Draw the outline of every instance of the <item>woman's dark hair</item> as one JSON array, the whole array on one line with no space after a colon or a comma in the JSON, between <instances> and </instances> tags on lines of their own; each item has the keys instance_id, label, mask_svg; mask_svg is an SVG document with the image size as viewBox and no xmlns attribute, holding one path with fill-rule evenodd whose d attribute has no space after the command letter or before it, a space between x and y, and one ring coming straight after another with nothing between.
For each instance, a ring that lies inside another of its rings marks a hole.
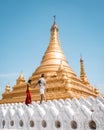
<instances>
[{"instance_id":1,"label":"woman's dark hair","mask_svg":"<svg viewBox=\"0 0 104 130\"><path fill-rule=\"evenodd\" d=\"M31 83L32 80L28 80L28 83Z\"/></svg>"}]
</instances>

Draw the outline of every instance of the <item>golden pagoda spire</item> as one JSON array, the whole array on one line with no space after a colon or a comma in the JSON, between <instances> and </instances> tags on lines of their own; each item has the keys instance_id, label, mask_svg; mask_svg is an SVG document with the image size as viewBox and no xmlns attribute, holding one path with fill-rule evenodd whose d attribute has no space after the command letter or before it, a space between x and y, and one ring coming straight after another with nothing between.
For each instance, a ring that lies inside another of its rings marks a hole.
<instances>
[{"instance_id":1,"label":"golden pagoda spire","mask_svg":"<svg viewBox=\"0 0 104 130\"><path fill-rule=\"evenodd\" d=\"M24 80L24 76L23 72L21 72L19 78L17 79L19 79L22 80L20 79Z\"/></svg>"},{"instance_id":2,"label":"golden pagoda spire","mask_svg":"<svg viewBox=\"0 0 104 130\"><path fill-rule=\"evenodd\" d=\"M22 71L16 82L17 86L19 84L25 83L24 75Z\"/></svg>"},{"instance_id":3,"label":"golden pagoda spire","mask_svg":"<svg viewBox=\"0 0 104 130\"><path fill-rule=\"evenodd\" d=\"M10 92L10 86L11 85L7 84L5 90L5 92Z\"/></svg>"},{"instance_id":4,"label":"golden pagoda spire","mask_svg":"<svg viewBox=\"0 0 104 130\"><path fill-rule=\"evenodd\" d=\"M68 63L64 54L61 47L58 35L58 31L59 31L58 27L56 23L56 16L54 16L54 20L53 24L51 28L51 33L49 45L42 59L41 64L42 65L44 65L48 63L49 64L56 64L60 65L60 61L63 61L63 65L68 66Z\"/></svg>"},{"instance_id":5,"label":"golden pagoda spire","mask_svg":"<svg viewBox=\"0 0 104 130\"><path fill-rule=\"evenodd\" d=\"M82 56L80 59L80 78L83 83L87 85L89 84L85 71L83 61Z\"/></svg>"}]
</instances>

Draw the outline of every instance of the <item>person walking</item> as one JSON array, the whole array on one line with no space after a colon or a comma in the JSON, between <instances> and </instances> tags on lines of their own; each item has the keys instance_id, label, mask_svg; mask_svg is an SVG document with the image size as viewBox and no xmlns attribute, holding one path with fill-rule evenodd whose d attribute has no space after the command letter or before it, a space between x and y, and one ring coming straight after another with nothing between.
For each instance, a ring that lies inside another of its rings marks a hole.
<instances>
[{"instance_id":1,"label":"person walking","mask_svg":"<svg viewBox=\"0 0 104 130\"><path fill-rule=\"evenodd\" d=\"M40 103L41 105L44 99L46 101L45 93L46 85L46 80L44 78L44 74L41 74L41 77L35 85L35 87L39 84L40 90L40 94L41 98Z\"/></svg>"},{"instance_id":2,"label":"person walking","mask_svg":"<svg viewBox=\"0 0 104 130\"><path fill-rule=\"evenodd\" d=\"M31 93L30 92L31 80L28 80L27 86L26 95L25 104L27 105L31 104Z\"/></svg>"}]
</instances>

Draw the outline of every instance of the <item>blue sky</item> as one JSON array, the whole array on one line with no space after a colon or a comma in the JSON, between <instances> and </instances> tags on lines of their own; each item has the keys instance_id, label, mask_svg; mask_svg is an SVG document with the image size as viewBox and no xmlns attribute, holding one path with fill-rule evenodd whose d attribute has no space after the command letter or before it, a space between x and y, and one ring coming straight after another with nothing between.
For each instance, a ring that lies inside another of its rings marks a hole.
<instances>
[{"instance_id":1,"label":"blue sky","mask_svg":"<svg viewBox=\"0 0 104 130\"><path fill-rule=\"evenodd\" d=\"M0 97L5 90L5 86L9 83L12 88L15 84L17 79L21 72L23 72L25 80L29 78L38 66L39 66L46 49L49 43L50 37L50 29L53 23L53 16L56 15L56 22L58 26L59 30L59 37L61 44L62 48L71 68L72 68L78 77L80 73L80 54L83 57L86 74L91 84L99 89L101 93L104 93L104 67L103 69L104 63L104 0L43 0L0 0Z\"/></svg>"}]
</instances>

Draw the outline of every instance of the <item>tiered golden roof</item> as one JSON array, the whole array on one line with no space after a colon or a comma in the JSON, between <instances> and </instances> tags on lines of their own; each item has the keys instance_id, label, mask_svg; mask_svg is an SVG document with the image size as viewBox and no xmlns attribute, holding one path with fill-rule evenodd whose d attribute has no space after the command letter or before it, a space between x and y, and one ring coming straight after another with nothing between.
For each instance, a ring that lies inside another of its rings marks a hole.
<instances>
[{"instance_id":1,"label":"tiered golden roof","mask_svg":"<svg viewBox=\"0 0 104 130\"><path fill-rule=\"evenodd\" d=\"M80 68L81 66L80 74L80 78L77 77L77 76L69 65L63 52L61 47L59 39L58 34L59 29L58 28L55 19L52 27L51 28L51 33L50 42L48 47L42 59L40 66L37 68L29 79L33 80L32 81L32 87L37 82L40 77L40 75L44 72L47 85L46 86L46 96L47 100L59 99L61 98L63 99L68 98L72 98L74 97L79 98L82 96L88 98L86 97L91 96L95 97L100 94L98 91L98 89L96 89L90 85L90 84L85 73L84 66L82 58L80 60ZM14 86L12 91L7 91L2 95L2 99L0 102L0 103L19 102L23 102L25 101L26 93L26 82L24 79L23 75L19 75L21 76L17 79L16 85ZM36 101L41 99L40 98L39 87L31 89L32 100Z\"/></svg>"}]
</instances>

